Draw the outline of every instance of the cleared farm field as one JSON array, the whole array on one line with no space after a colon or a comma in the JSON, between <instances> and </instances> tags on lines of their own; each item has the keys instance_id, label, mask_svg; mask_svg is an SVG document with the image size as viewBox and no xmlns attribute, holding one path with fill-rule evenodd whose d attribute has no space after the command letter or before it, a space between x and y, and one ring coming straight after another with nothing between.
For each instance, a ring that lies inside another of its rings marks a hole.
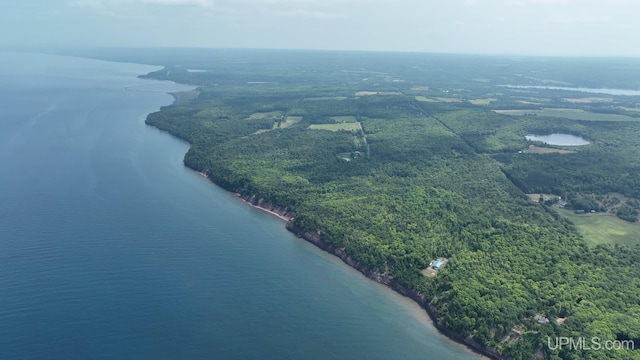
<instances>
[{"instance_id":1,"label":"cleared farm field","mask_svg":"<svg viewBox=\"0 0 640 360\"><path fill-rule=\"evenodd\" d=\"M361 129L360 123L340 123L338 124L313 124L309 126L309 129L318 130L341 131L339 130L353 131L357 131Z\"/></svg>"},{"instance_id":2,"label":"cleared farm field","mask_svg":"<svg viewBox=\"0 0 640 360\"><path fill-rule=\"evenodd\" d=\"M567 102L574 103L584 104L593 103L609 103L613 101L613 98L593 97L588 97L586 98L564 98L563 100Z\"/></svg>"},{"instance_id":3,"label":"cleared farm field","mask_svg":"<svg viewBox=\"0 0 640 360\"><path fill-rule=\"evenodd\" d=\"M592 245L603 244L619 244L630 245L640 244L640 224L627 222L609 214L593 214L577 215L567 210L556 209L559 214L573 223L586 240Z\"/></svg>"},{"instance_id":4,"label":"cleared farm field","mask_svg":"<svg viewBox=\"0 0 640 360\"><path fill-rule=\"evenodd\" d=\"M479 99L469 100L469 104L470 103L474 105L489 105L493 102L499 100L496 98L486 98L482 99Z\"/></svg>"}]
</instances>

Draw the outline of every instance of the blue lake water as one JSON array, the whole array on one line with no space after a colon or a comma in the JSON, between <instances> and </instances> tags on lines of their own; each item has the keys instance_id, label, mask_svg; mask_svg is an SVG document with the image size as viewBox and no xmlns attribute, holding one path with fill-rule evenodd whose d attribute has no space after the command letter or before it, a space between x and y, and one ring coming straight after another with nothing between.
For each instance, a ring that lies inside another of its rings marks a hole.
<instances>
[{"instance_id":1,"label":"blue lake water","mask_svg":"<svg viewBox=\"0 0 640 360\"><path fill-rule=\"evenodd\" d=\"M159 91L179 90L187 87L136 79L136 75L152 71L153 67L47 55L0 53L0 359L356 359L451 359L480 358L436 332L424 311L414 303L369 280L331 256L287 232L282 221L248 206L182 166L182 159L189 145L144 124L146 114L172 102L171 96Z\"/></svg>"},{"instance_id":2,"label":"blue lake water","mask_svg":"<svg viewBox=\"0 0 640 360\"><path fill-rule=\"evenodd\" d=\"M581 137L573 135L568 134L556 133L545 135L536 135L530 134L525 136L526 139L530 141L540 141L546 144L552 145L565 146L579 146L588 145L589 141L586 140Z\"/></svg>"}]
</instances>

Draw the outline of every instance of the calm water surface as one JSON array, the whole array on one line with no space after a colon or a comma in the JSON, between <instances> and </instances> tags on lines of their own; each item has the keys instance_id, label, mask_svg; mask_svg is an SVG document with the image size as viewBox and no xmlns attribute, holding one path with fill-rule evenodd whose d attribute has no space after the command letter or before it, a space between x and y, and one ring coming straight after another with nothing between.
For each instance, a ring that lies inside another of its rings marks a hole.
<instances>
[{"instance_id":1,"label":"calm water surface","mask_svg":"<svg viewBox=\"0 0 640 360\"><path fill-rule=\"evenodd\" d=\"M182 159L189 145L144 124L146 114L172 102L170 96L158 91L179 90L185 87L136 79L136 75L152 71L152 67L54 56L1 53L0 64L0 359L246 359L250 358L341 359L458 359L479 357L435 332L425 313L413 303L368 280L336 259L288 233L279 219L247 206L182 166ZM155 91L133 91L141 85Z\"/></svg>"},{"instance_id":2,"label":"calm water surface","mask_svg":"<svg viewBox=\"0 0 640 360\"><path fill-rule=\"evenodd\" d=\"M573 135L568 134L556 133L546 135L536 135L530 134L525 136L526 139L532 141L540 141L546 144L552 145L565 146L580 146L589 144L589 142L581 137Z\"/></svg>"},{"instance_id":3,"label":"calm water surface","mask_svg":"<svg viewBox=\"0 0 640 360\"><path fill-rule=\"evenodd\" d=\"M640 90L615 89L605 88L585 88L569 87L547 86L536 86L508 85L502 85L503 87L521 89L537 89L560 90L581 92L597 94L604 94L622 96L640 96Z\"/></svg>"}]
</instances>

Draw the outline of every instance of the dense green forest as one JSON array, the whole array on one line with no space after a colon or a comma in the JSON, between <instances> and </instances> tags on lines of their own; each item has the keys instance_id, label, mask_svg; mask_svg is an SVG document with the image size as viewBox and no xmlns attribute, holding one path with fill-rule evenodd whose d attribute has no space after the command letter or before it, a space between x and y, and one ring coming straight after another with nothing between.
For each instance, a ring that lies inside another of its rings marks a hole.
<instances>
[{"instance_id":1,"label":"dense green forest","mask_svg":"<svg viewBox=\"0 0 640 360\"><path fill-rule=\"evenodd\" d=\"M155 62L167 66L146 76L199 85L199 96L191 102L180 102L149 115L146 122L192 143L184 164L207 175L211 180L228 190L255 197L293 214L293 223L303 231L318 234L328 243L344 250L358 262L427 297L442 326L509 358L590 359L640 359L640 350L594 351L564 348L551 350L547 341L559 337L635 341L636 350L640 347L640 246L607 245L589 246L572 223L559 216L558 211L587 210L637 223L640 192L640 96L624 96L538 88L510 88L503 85L640 88L640 63L629 60L597 59L577 63L569 59L523 59L415 54L223 51L166 60L159 55ZM584 146L556 146L525 140L527 134L569 133L590 141ZM525 194L544 193L559 195L567 204L533 201ZM442 257L449 261L435 276L424 275L432 260ZM523 110L517 115L501 110Z\"/></svg>"}]
</instances>

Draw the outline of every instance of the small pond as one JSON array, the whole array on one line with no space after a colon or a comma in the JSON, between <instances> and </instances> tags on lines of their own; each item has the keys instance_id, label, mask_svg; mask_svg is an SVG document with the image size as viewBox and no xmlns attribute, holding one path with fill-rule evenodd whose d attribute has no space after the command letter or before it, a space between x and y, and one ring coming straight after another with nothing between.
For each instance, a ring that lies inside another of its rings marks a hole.
<instances>
[{"instance_id":1,"label":"small pond","mask_svg":"<svg viewBox=\"0 0 640 360\"><path fill-rule=\"evenodd\" d=\"M546 144L552 145L565 146L580 146L589 144L589 142L583 138L578 136L568 134L556 133L546 135L536 135L530 134L525 136L526 139L532 141L540 141Z\"/></svg>"}]
</instances>

